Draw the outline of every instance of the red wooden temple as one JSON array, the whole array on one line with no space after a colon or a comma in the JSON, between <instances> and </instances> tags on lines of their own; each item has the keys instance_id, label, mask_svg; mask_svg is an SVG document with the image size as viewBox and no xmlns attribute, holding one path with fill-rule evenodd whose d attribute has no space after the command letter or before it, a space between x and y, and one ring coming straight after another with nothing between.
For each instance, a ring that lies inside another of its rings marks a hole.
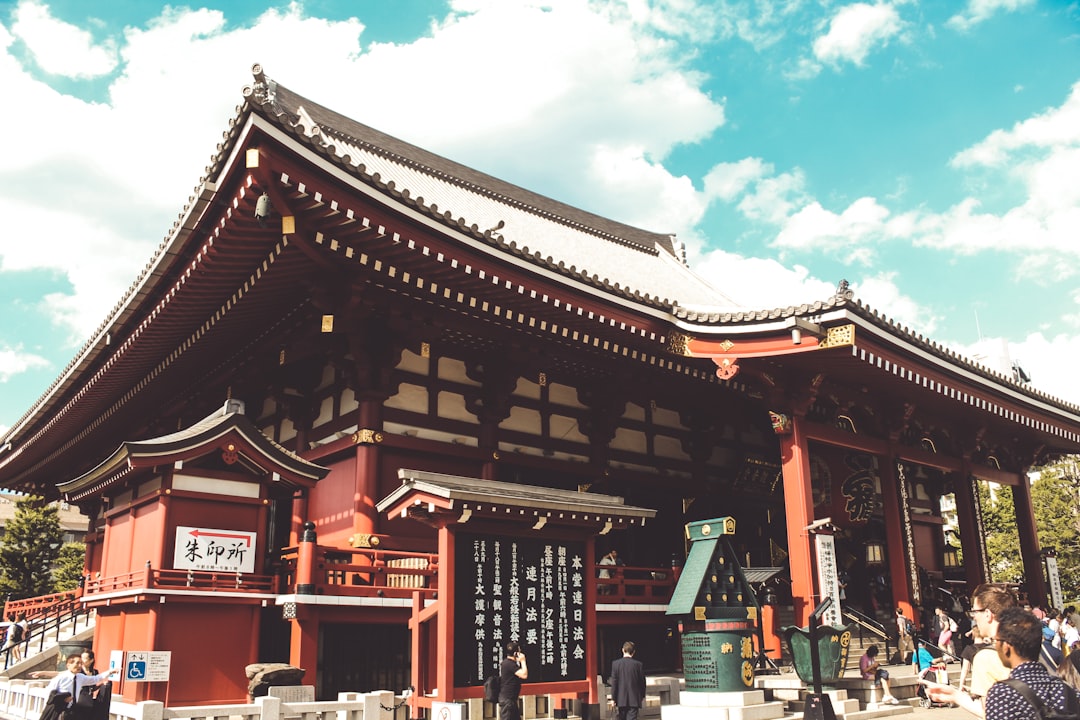
<instances>
[{"instance_id":1,"label":"red wooden temple","mask_svg":"<svg viewBox=\"0 0 1080 720\"><path fill-rule=\"evenodd\" d=\"M864 305L842 284L833 296L793 308L742 309L688 269L677 239L621 224L515 186L355 122L274 82L256 65L252 84L190 200L144 270L86 345L0 442L0 487L76 502L89 517L87 583L80 600L98 613L94 650L169 650L180 673L166 684L124 684L124 697L186 704L243 699L245 663L282 660L303 667L318 694L408 687L413 678L410 623L449 580L438 527L387 518L376 506L398 490L402 469L579 495L586 507L592 494L657 511L648 523L604 529L588 543L590 559L616 548L625 561L592 597L587 678L605 671L624 640L633 639L651 671L678 669L678 634L663 614L685 547L685 523L725 515L739 521L734 547L749 577L776 575L773 591L801 625L819 598L810 525L827 517L835 528L836 561L851 575L847 604L886 619L896 606L916 613L989 577L976 484L993 480L1013 492L1029 598L1042 601L1046 590L1026 473L1035 465L1080 449L1080 409L966 359ZM964 562L960 577L948 576L941 498L955 498Z\"/></svg>"}]
</instances>

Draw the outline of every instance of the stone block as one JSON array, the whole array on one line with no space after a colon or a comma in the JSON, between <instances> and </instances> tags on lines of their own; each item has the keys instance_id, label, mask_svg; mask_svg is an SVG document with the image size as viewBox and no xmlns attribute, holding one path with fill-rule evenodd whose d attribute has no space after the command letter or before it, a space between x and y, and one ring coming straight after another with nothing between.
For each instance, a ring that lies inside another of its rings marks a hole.
<instances>
[{"instance_id":1,"label":"stone block","mask_svg":"<svg viewBox=\"0 0 1080 720\"><path fill-rule=\"evenodd\" d=\"M681 701L680 705L687 707L723 707L746 706L765 703L764 690L751 690L740 692L683 692L680 697Z\"/></svg>"}]
</instances>

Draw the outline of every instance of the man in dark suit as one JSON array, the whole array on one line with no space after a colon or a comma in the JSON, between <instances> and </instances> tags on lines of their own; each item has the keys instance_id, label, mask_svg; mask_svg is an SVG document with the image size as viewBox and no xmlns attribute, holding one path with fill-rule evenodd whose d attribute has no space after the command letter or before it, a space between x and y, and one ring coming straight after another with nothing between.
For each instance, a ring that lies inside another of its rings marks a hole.
<instances>
[{"instance_id":1,"label":"man in dark suit","mask_svg":"<svg viewBox=\"0 0 1080 720\"><path fill-rule=\"evenodd\" d=\"M635 646L633 642L627 641L622 646L623 657L613 662L611 675L609 682L611 689L611 698L609 702L617 707L619 720L637 720L639 710L644 702L646 689L646 680L643 664L634 658Z\"/></svg>"}]
</instances>

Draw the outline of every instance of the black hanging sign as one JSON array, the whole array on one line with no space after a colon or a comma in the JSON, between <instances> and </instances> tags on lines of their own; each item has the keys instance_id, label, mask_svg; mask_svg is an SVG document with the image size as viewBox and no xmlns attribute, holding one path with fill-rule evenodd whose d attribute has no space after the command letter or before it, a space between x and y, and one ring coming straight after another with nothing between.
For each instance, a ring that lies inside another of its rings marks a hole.
<instances>
[{"instance_id":1,"label":"black hanging sign","mask_svg":"<svg viewBox=\"0 0 1080 720\"><path fill-rule=\"evenodd\" d=\"M585 567L586 543L578 541L530 539L457 533L455 548L455 685L459 687L480 685L504 657L506 644L517 639L526 655L529 671L528 682L556 682L586 679L585 591L588 574Z\"/></svg>"}]
</instances>

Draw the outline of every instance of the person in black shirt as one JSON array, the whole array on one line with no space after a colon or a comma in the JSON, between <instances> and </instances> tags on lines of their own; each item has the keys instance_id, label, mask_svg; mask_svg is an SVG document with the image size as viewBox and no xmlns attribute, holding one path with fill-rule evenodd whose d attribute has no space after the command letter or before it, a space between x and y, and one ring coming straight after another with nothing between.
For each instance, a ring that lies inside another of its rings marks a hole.
<instances>
[{"instance_id":1,"label":"person in black shirt","mask_svg":"<svg viewBox=\"0 0 1080 720\"><path fill-rule=\"evenodd\" d=\"M507 656L500 665L499 720L521 720L518 704L522 681L528 677L528 670L526 658L517 641L512 641L507 644Z\"/></svg>"}]
</instances>

